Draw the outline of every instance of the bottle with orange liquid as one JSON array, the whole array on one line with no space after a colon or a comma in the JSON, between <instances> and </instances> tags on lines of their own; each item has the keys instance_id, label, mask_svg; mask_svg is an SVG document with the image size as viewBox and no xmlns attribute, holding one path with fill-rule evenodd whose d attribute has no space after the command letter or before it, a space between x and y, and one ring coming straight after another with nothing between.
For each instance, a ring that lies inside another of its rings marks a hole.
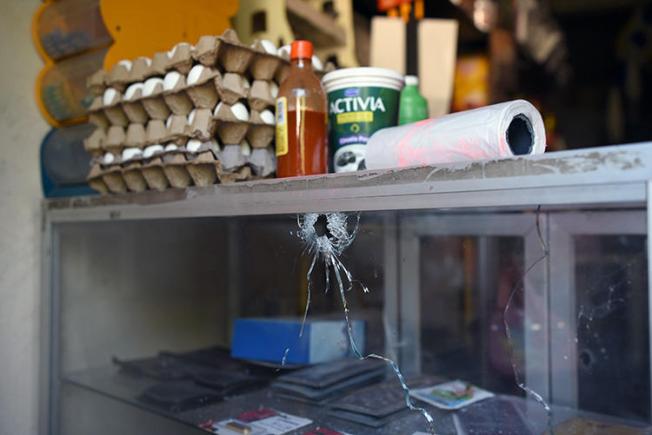
<instances>
[{"instance_id":1,"label":"bottle with orange liquid","mask_svg":"<svg viewBox=\"0 0 652 435\"><path fill-rule=\"evenodd\" d=\"M289 74L280 87L276 105L276 137L277 177L287 177L320 174L328 173L327 159L328 155L327 136L327 100L319 79L312 70L313 45L308 41L298 40L291 44L291 66Z\"/></svg>"}]
</instances>

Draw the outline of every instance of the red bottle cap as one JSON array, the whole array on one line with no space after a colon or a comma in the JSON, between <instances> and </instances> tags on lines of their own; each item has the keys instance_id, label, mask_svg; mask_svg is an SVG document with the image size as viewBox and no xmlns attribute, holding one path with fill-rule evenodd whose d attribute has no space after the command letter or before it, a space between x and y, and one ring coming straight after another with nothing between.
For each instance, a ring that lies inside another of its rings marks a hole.
<instances>
[{"instance_id":1,"label":"red bottle cap","mask_svg":"<svg viewBox=\"0 0 652 435\"><path fill-rule=\"evenodd\" d=\"M291 45L291 50L290 57L292 60L302 58L311 59L313 54L313 46L310 41L302 40L294 40Z\"/></svg>"}]
</instances>

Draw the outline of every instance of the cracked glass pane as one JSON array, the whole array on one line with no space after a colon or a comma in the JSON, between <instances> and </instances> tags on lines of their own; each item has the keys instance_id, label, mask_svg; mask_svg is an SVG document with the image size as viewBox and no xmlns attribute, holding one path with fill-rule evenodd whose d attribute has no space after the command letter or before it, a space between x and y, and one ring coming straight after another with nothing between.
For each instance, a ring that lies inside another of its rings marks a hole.
<instances>
[{"instance_id":1,"label":"cracked glass pane","mask_svg":"<svg viewBox=\"0 0 652 435\"><path fill-rule=\"evenodd\" d=\"M650 380L649 329L645 326L649 319L647 290L648 286L646 244L646 237L635 235L584 235L574 237L576 309L577 313L577 366L578 406L594 412L649 421L650 415Z\"/></svg>"},{"instance_id":2,"label":"cracked glass pane","mask_svg":"<svg viewBox=\"0 0 652 435\"><path fill-rule=\"evenodd\" d=\"M75 415L77 406L102 408L99 399L85 400L96 392L127 407L182 423L177 433L202 433L229 419L273 418L305 425L290 434L325 433L372 434L574 434L649 433L651 403L647 236L645 211L531 207L519 209L415 210L317 213L181 220L101 222L61 226L61 333L62 433L85 433ZM243 320L264 325L247 336L255 356L242 358L238 327ZM291 325L278 333L278 325Z\"/></svg>"}]
</instances>

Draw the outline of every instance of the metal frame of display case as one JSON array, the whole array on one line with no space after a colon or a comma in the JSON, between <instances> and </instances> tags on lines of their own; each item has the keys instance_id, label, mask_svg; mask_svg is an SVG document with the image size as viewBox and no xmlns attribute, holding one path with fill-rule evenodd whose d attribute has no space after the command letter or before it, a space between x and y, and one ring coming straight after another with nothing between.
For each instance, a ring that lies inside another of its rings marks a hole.
<instances>
[{"instance_id":1,"label":"metal frame of display case","mask_svg":"<svg viewBox=\"0 0 652 435\"><path fill-rule=\"evenodd\" d=\"M542 207L552 209L596 207L603 208L638 208L647 210L647 229L652 228L652 143L562 152L504 160L393 170L382 170L291 179L266 180L229 185L124 195L46 200L43 205L41 282L42 286L42 316L40 433L57 434L59 408L60 344L59 329L60 297L59 224L110 221L281 214L310 212L432 209L441 211L504 210ZM412 300L409 294L397 294L405 277L399 266L397 248L403 252L405 242L397 233L396 216L389 216L385 231L385 265L392 265L385 271L385 315L391 326L405 338L406 334L417 334L418 328L404 318ZM489 224L482 234L502 234L504 227ZM532 219L528 219L516 232L531 235ZM533 258L534 243L529 235L526 239L526 256ZM652 276L652 247L648 242L648 275ZM545 273L533 272L537 280L545 280Z\"/></svg>"}]
</instances>

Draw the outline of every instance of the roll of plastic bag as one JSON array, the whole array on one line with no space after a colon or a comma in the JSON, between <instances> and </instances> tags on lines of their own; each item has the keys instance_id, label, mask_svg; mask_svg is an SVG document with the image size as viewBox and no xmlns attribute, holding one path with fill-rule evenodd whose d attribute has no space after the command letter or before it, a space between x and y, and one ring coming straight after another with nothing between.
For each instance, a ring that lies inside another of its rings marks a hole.
<instances>
[{"instance_id":1,"label":"roll of plastic bag","mask_svg":"<svg viewBox=\"0 0 652 435\"><path fill-rule=\"evenodd\" d=\"M546 145L544 125L540 114L534 106L525 100L516 100L425 120L406 125L379 130L368 140L366 154L366 167L370 169L397 168L469 161L497 159L544 153Z\"/></svg>"}]
</instances>

